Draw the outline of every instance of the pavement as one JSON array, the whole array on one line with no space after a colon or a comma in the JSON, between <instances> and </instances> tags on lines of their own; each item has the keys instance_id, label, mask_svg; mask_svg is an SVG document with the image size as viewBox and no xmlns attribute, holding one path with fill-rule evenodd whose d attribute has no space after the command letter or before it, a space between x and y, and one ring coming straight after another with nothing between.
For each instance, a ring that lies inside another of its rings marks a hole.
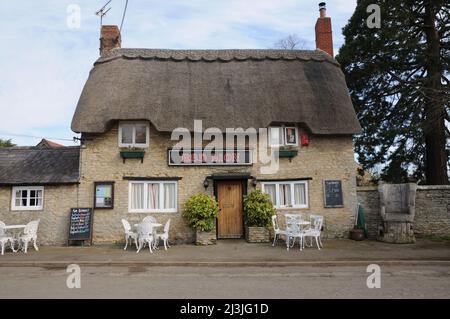
<instances>
[{"instance_id":1,"label":"pavement","mask_svg":"<svg viewBox=\"0 0 450 319\"><path fill-rule=\"evenodd\" d=\"M82 246L69 247L41 246L37 252L31 247L27 254L20 252L14 253L7 249L4 256L0 256L0 267L38 267L61 268L73 263L86 266L125 266L129 267L138 266L185 266L228 267L232 266L243 267L334 266L347 266L366 265L372 263L383 265L429 265L450 266L450 241L441 241L419 240L414 244L389 244L371 240L355 241L344 239L323 240L324 248L319 251L315 248L310 248L300 251L298 245L288 251L281 239L274 248L270 243L248 243L243 240L219 240L216 245L205 246L185 245L174 245L166 251L161 247L152 254L145 248L138 255L134 246L124 251L123 246L111 245Z\"/></svg>"}]
</instances>

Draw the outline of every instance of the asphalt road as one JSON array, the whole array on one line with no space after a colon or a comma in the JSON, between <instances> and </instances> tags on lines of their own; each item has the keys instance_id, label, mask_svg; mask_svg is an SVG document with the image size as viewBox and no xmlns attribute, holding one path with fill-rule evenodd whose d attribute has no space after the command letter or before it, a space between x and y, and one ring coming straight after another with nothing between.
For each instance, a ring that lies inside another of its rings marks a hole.
<instances>
[{"instance_id":1,"label":"asphalt road","mask_svg":"<svg viewBox=\"0 0 450 319\"><path fill-rule=\"evenodd\" d=\"M22 267L12 268L0 267L0 299L7 298L215 298L280 298L284 299L295 298L450 298L450 268L443 266L381 266L381 288L368 288L366 282L370 273L366 272L366 267L357 266L335 267L305 267L214 267L94 267L82 267L80 279L81 288L68 289L66 282L69 275L65 269L28 268Z\"/></svg>"}]
</instances>

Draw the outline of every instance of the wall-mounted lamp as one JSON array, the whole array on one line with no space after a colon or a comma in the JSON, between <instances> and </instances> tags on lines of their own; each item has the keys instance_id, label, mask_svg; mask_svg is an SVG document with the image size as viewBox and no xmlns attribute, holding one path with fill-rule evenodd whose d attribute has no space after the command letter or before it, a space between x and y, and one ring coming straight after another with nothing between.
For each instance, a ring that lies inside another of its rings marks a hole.
<instances>
[{"instance_id":1,"label":"wall-mounted lamp","mask_svg":"<svg viewBox=\"0 0 450 319\"><path fill-rule=\"evenodd\" d=\"M206 191L207 187L208 189L209 184L208 180L206 177L203 182L203 185Z\"/></svg>"},{"instance_id":2,"label":"wall-mounted lamp","mask_svg":"<svg viewBox=\"0 0 450 319\"><path fill-rule=\"evenodd\" d=\"M252 180L252 186L255 187L257 186L257 182L258 182L255 176Z\"/></svg>"}]
</instances>

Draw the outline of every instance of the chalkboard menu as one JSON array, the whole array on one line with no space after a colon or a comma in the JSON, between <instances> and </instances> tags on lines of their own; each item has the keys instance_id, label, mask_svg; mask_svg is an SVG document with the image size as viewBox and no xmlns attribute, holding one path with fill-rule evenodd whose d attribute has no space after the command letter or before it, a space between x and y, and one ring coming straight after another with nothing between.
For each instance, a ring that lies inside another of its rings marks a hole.
<instances>
[{"instance_id":1,"label":"chalkboard menu","mask_svg":"<svg viewBox=\"0 0 450 319\"><path fill-rule=\"evenodd\" d=\"M343 201L342 184L340 180L324 180L323 185L324 183L324 206L332 208L333 207L342 207L344 206Z\"/></svg>"},{"instance_id":2,"label":"chalkboard menu","mask_svg":"<svg viewBox=\"0 0 450 319\"><path fill-rule=\"evenodd\" d=\"M70 214L69 237L69 241L74 240L91 240L92 224L93 218L92 212L92 208L71 208Z\"/></svg>"}]
</instances>

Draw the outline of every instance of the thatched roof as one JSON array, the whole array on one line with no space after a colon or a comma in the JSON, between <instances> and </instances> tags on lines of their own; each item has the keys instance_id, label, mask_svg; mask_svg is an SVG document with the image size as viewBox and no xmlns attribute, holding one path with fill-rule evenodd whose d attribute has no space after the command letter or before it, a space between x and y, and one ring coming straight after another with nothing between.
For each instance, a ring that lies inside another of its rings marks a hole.
<instances>
[{"instance_id":1,"label":"thatched roof","mask_svg":"<svg viewBox=\"0 0 450 319\"><path fill-rule=\"evenodd\" d=\"M96 61L81 95L72 122L72 131L86 133L103 133L117 120L148 120L160 131L171 131L179 126L193 129L193 119L203 119L203 128L214 127L221 128L263 128L275 123L297 123L306 125L314 134L355 134L361 130L353 108L343 74L337 62L330 56L322 51L270 50L193 50L114 49Z\"/></svg>"},{"instance_id":2,"label":"thatched roof","mask_svg":"<svg viewBox=\"0 0 450 319\"><path fill-rule=\"evenodd\" d=\"M79 182L79 147L64 147L52 148L30 147L12 147L10 148L0 148L0 185L31 185L38 184L42 185L51 184L73 184Z\"/></svg>"}]
</instances>

